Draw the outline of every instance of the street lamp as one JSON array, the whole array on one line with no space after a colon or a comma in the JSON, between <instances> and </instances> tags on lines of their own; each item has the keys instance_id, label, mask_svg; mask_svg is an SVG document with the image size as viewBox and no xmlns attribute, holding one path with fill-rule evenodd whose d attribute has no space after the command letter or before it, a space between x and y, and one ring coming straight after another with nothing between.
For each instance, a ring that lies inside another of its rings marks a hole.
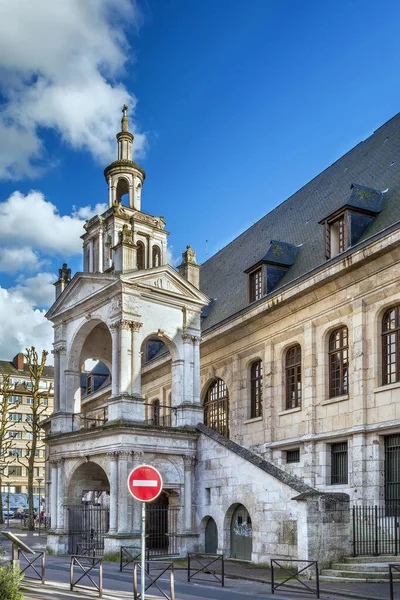
<instances>
[{"instance_id":1,"label":"street lamp","mask_svg":"<svg viewBox=\"0 0 400 600\"><path fill-rule=\"evenodd\" d=\"M39 496L38 507L38 532L39 536L40 536L41 512L41 483L43 482L43 478L37 478L36 480L38 483Z\"/></svg>"}]
</instances>

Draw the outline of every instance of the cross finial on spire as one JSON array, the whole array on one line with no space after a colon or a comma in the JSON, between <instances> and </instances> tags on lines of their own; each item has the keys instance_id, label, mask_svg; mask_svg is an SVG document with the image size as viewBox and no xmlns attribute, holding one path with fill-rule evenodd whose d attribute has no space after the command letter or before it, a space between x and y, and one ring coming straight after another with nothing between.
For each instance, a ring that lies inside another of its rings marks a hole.
<instances>
[{"instance_id":1,"label":"cross finial on spire","mask_svg":"<svg viewBox=\"0 0 400 600\"><path fill-rule=\"evenodd\" d=\"M124 104L122 109L123 115L121 122L122 126L122 131L128 131L128 121L127 112L128 108L127 104Z\"/></svg>"}]
</instances>

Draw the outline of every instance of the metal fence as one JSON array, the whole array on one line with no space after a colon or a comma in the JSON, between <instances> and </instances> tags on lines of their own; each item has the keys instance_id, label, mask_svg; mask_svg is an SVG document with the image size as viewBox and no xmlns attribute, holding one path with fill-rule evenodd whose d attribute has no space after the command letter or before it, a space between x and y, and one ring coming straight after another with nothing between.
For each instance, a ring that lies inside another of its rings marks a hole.
<instances>
[{"instance_id":1,"label":"metal fence","mask_svg":"<svg viewBox=\"0 0 400 600\"><path fill-rule=\"evenodd\" d=\"M139 589L138 572L140 572L140 577L145 577L145 593L150 587L155 587L161 595L161 596L167 600L175 600L175 592L174 569L173 563L156 561L155 566L158 567L158 573L150 575L150 573L147 565L144 574L142 571L140 562L134 561L133 584L134 600L143 600ZM169 574L169 593L159 587L162 577L165 581Z\"/></svg>"},{"instance_id":2,"label":"metal fence","mask_svg":"<svg viewBox=\"0 0 400 600\"><path fill-rule=\"evenodd\" d=\"M274 594L277 589L285 585L290 581L297 582L302 593L310 593L320 599L319 571L317 561L306 561L290 559L283 560L271 559L271 593ZM308 584L304 579L305 576L309 576L312 574L306 572L311 569L315 571L315 588ZM287 577L283 580L276 580L278 574L278 570L280 576Z\"/></svg>"},{"instance_id":3,"label":"metal fence","mask_svg":"<svg viewBox=\"0 0 400 600\"><path fill-rule=\"evenodd\" d=\"M377 555L386 554L395 555L399 554L399 533L400 507L398 502L389 502L382 506L357 506L353 507L352 512L353 555Z\"/></svg>"},{"instance_id":4,"label":"metal fence","mask_svg":"<svg viewBox=\"0 0 400 600\"><path fill-rule=\"evenodd\" d=\"M210 554L188 553L188 559L187 578L189 583L192 580L212 582L213 583L217 582L219 584L224 587L224 554ZM212 575L212 578L199 577L199 575L204 575Z\"/></svg>"},{"instance_id":5,"label":"metal fence","mask_svg":"<svg viewBox=\"0 0 400 600\"><path fill-rule=\"evenodd\" d=\"M103 579L102 558L90 558L87 556L76 556L71 556L70 569L70 592L77 588L83 589L87 591L95 589L98 592L99 598L102 598L103 586ZM93 587L79 583L83 580L89 580ZM78 568L78 575L75 577L75 568ZM98 583L96 580L96 575L98 578Z\"/></svg>"},{"instance_id":6,"label":"metal fence","mask_svg":"<svg viewBox=\"0 0 400 600\"><path fill-rule=\"evenodd\" d=\"M180 508L165 506L153 506L149 505L147 509L146 530L146 546L149 550L151 556L167 556L179 554L179 546L177 534L178 528L178 523Z\"/></svg>"},{"instance_id":7,"label":"metal fence","mask_svg":"<svg viewBox=\"0 0 400 600\"><path fill-rule=\"evenodd\" d=\"M71 554L88 552L92 555L100 556L104 554L104 536L108 533L109 527L109 509L98 506L89 505L87 506L78 505L67 507L68 513L68 553Z\"/></svg>"},{"instance_id":8,"label":"metal fence","mask_svg":"<svg viewBox=\"0 0 400 600\"><path fill-rule=\"evenodd\" d=\"M400 583L400 564L389 564L389 576L390 596L390 600L394 600L395 599L394 592L394 582Z\"/></svg>"}]
</instances>

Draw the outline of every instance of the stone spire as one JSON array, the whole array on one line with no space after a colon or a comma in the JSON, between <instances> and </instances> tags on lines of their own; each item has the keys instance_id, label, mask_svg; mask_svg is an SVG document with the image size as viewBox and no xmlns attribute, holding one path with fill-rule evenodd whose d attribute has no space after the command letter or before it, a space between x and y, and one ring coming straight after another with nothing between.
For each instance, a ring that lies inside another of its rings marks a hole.
<instances>
[{"instance_id":1,"label":"stone spire","mask_svg":"<svg viewBox=\"0 0 400 600\"><path fill-rule=\"evenodd\" d=\"M105 168L104 174L109 187L109 207L118 206L122 203L122 197L127 195L127 204L130 208L141 211L141 195L145 174L144 170L132 161L132 151L134 136L129 130L129 122L127 114L128 107L125 103L122 109L121 130L116 136L118 144L118 159Z\"/></svg>"},{"instance_id":2,"label":"stone spire","mask_svg":"<svg viewBox=\"0 0 400 600\"><path fill-rule=\"evenodd\" d=\"M200 266L196 262L196 253L189 244L186 249L182 254L182 263L178 266L178 270L180 274L184 277L192 284L199 289L200 285Z\"/></svg>"}]
</instances>

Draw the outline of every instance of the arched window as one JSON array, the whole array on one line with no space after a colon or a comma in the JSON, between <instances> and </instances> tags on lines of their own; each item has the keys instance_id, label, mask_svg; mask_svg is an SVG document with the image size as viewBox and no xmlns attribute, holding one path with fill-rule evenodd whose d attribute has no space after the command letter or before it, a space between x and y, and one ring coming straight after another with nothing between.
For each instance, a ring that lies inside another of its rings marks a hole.
<instances>
[{"instance_id":1,"label":"arched window","mask_svg":"<svg viewBox=\"0 0 400 600\"><path fill-rule=\"evenodd\" d=\"M348 384L348 328L343 326L333 331L329 338L329 397L332 398L348 394L349 385Z\"/></svg>"},{"instance_id":2,"label":"arched window","mask_svg":"<svg viewBox=\"0 0 400 600\"><path fill-rule=\"evenodd\" d=\"M263 378L263 369L261 360L258 360L252 363L250 371L250 389L251 399L250 414L250 418L254 418L262 416L262 400Z\"/></svg>"},{"instance_id":3,"label":"arched window","mask_svg":"<svg viewBox=\"0 0 400 600\"><path fill-rule=\"evenodd\" d=\"M301 347L297 344L287 350L285 364L286 386L286 409L296 408L301 406Z\"/></svg>"},{"instance_id":4,"label":"arched window","mask_svg":"<svg viewBox=\"0 0 400 600\"><path fill-rule=\"evenodd\" d=\"M204 404L204 421L207 426L224 436L229 437L229 396L225 381L218 379L211 384L207 392Z\"/></svg>"},{"instance_id":5,"label":"arched window","mask_svg":"<svg viewBox=\"0 0 400 600\"><path fill-rule=\"evenodd\" d=\"M157 267L160 266L161 262L161 254L160 249L158 246L154 245L152 248L152 265L153 267Z\"/></svg>"},{"instance_id":6,"label":"arched window","mask_svg":"<svg viewBox=\"0 0 400 600\"><path fill-rule=\"evenodd\" d=\"M152 415L151 417L152 421L152 425L159 426L160 424L160 403L159 399L155 399L152 403L151 410L152 408Z\"/></svg>"},{"instance_id":7,"label":"arched window","mask_svg":"<svg viewBox=\"0 0 400 600\"><path fill-rule=\"evenodd\" d=\"M400 306L396 306L388 310L384 315L382 321L382 379L383 385L400 382Z\"/></svg>"},{"instance_id":8,"label":"arched window","mask_svg":"<svg viewBox=\"0 0 400 600\"><path fill-rule=\"evenodd\" d=\"M136 257L137 255L137 269L140 270L145 268L145 248L143 242L139 241L137 243Z\"/></svg>"}]
</instances>

